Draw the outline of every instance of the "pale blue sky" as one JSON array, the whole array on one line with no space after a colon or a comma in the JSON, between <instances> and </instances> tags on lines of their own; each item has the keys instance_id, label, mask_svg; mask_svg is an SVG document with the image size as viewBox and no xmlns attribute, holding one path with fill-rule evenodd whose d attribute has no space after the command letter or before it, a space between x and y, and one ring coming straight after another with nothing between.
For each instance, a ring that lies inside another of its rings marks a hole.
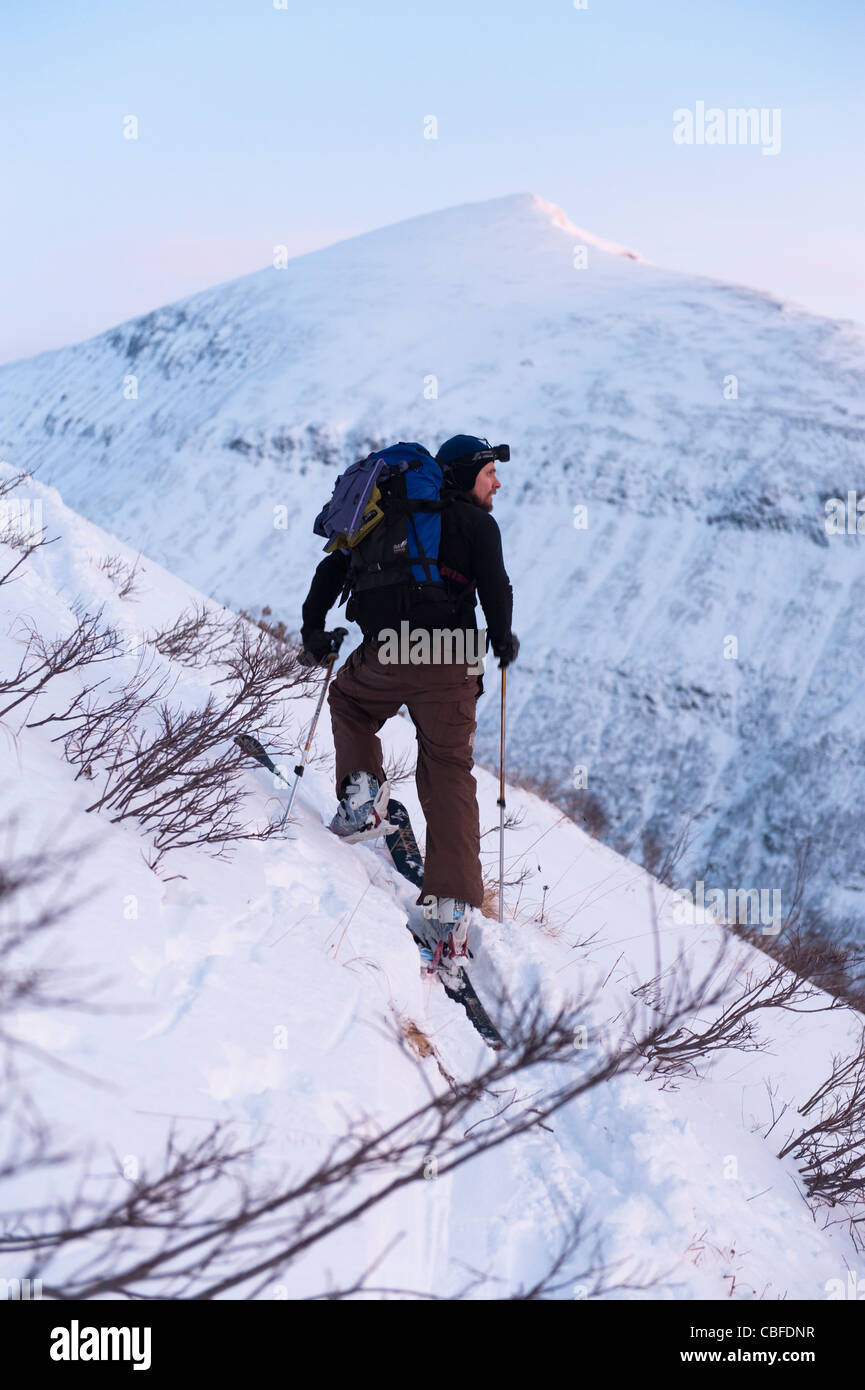
<instances>
[{"instance_id":1,"label":"pale blue sky","mask_svg":"<svg viewBox=\"0 0 865 1390\"><path fill-rule=\"evenodd\" d=\"M269 0L153 0L141 6L94 0L44 6L5 0L0 113L4 149L3 284L0 361L81 339L147 309L269 263L275 243L299 252L421 212L519 191L534 191L561 205L574 221L601 236L630 244L656 262L774 290L818 312L864 320L865 6L860 0L592 0L580 11L568 0L443 0L439 3L288 0L281 11ZM781 108L783 141L777 157L741 146L676 146L672 140L674 109L705 105ZM122 139L122 120L131 113L141 121L138 141ZM439 139L423 139L423 117L437 116Z\"/></svg>"}]
</instances>

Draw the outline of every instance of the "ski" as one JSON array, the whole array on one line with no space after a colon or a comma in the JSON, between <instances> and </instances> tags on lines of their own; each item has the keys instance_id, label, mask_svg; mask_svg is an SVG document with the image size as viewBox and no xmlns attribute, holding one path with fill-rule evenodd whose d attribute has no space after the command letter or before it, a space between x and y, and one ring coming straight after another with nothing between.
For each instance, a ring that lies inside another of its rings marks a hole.
<instances>
[{"instance_id":1,"label":"ski","mask_svg":"<svg viewBox=\"0 0 865 1390\"><path fill-rule=\"evenodd\" d=\"M472 984L464 967L460 966L457 976L458 984L454 984L452 976L445 977L441 970L437 972L446 993L450 999L462 1006L469 1020L482 1038L493 1051L500 1051L505 1047L504 1042L488 1015Z\"/></svg>"},{"instance_id":2,"label":"ski","mask_svg":"<svg viewBox=\"0 0 865 1390\"><path fill-rule=\"evenodd\" d=\"M392 798L388 801L387 821L397 829L385 837L385 842L394 865L399 873L420 890L423 888L423 859L415 836L406 807L396 799Z\"/></svg>"},{"instance_id":3,"label":"ski","mask_svg":"<svg viewBox=\"0 0 865 1390\"><path fill-rule=\"evenodd\" d=\"M448 997L453 1001L461 1005L474 1028L491 1049L498 1051L504 1049L505 1043L489 1016L476 991L464 966L459 966L455 972L442 963L432 971L431 975L438 979ZM410 920L405 925L417 947L421 947L425 943L416 935Z\"/></svg>"},{"instance_id":4,"label":"ski","mask_svg":"<svg viewBox=\"0 0 865 1390\"><path fill-rule=\"evenodd\" d=\"M400 874L421 891L423 887L423 860L406 807L394 798L389 798L386 820L396 828L392 833L383 837L394 866ZM469 1020L486 1043L494 1050L501 1050L505 1045L479 998L464 967L460 967L455 977L439 968L434 972L449 998L462 1006ZM415 934L409 921L406 926L417 946L423 944Z\"/></svg>"},{"instance_id":5,"label":"ski","mask_svg":"<svg viewBox=\"0 0 865 1390\"><path fill-rule=\"evenodd\" d=\"M384 839L392 860L399 873L421 891L423 887L423 861L406 808L401 802L391 798L388 805L387 820L398 828ZM449 998L462 1006L469 1020L486 1043L494 1050L501 1050L504 1046L503 1040L492 1022L474 988L465 968L461 966L455 976L440 967L435 972ZM407 921L406 926L417 946L422 944L412 929L411 923Z\"/></svg>"},{"instance_id":6,"label":"ski","mask_svg":"<svg viewBox=\"0 0 865 1390\"><path fill-rule=\"evenodd\" d=\"M388 800L387 821L396 829L383 837L391 859L397 871L420 891L423 889L423 860L406 807L393 797ZM448 997L462 1006L469 1020L488 1046L495 1050L501 1050L504 1046L503 1040L490 1019L473 986L465 968L461 966L455 974L448 973L440 966L434 973L441 983ZM258 740L249 735L241 735L234 741L242 750L271 772L282 776ZM422 944L412 930L411 923L407 921L406 926L417 946Z\"/></svg>"}]
</instances>

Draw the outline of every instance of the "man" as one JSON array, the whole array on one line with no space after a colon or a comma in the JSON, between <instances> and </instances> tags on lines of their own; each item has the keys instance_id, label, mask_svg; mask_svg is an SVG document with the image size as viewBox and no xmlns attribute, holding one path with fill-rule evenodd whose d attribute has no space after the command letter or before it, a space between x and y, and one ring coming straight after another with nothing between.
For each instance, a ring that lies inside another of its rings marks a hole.
<instances>
[{"instance_id":1,"label":"man","mask_svg":"<svg viewBox=\"0 0 865 1390\"><path fill-rule=\"evenodd\" d=\"M365 639L339 671L329 693L336 758L336 789L340 804L330 828L352 841L380 833L388 798L378 731L405 704L416 728L418 748L416 784L427 827L423 896L426 906L421 957L428 971L466 954L471 909L482 905L483 889L479 855L479 822L472 754L481 677L471 671L471 661L419 664L387 659L381 634L401 626L392 593L382 587L354 596L346 612L360 624ZM512 589L503 562L500 531L492 515L493 499L501 484L496 473L496 460L509 458L508 446L491 447L486 439L462 434L445 441L435 457L442 470L440 543L436 562L441 583L411 585L407 613L412 634L460 628L476 641L476 593L485 614L488 642L503 668L516 658L520 644L512 631ZM351 569L348 553L336 549L319 564L302 610L304 651L323 663L331 652L331 634L324 631L326 615L342 590Z\"/></svg>"}]
</instances>

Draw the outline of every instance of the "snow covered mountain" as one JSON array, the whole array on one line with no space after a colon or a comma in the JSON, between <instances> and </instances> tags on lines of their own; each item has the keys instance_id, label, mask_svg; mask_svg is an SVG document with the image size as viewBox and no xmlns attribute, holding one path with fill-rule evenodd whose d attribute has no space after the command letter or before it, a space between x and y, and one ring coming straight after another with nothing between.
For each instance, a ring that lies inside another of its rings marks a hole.
<instances>
[{"instance_id":1,"label":"snow covered mountain","mask_svg":"<svg viewBox=\"0 0 865 1390\"><path fill-rule=\"evenodd\" d=\"M782 890L789 901L800 851L811 842L808 901L830 921L865 926L860 820L865 784L862 653L865 642L865 562L858 534L826 534L825 503L860 487L865 421L865 340L853 325L819 318L764 293L660 269L577 228L554 206L526 193L419 217L298 258L164 307L84 343L0 368L0 448L5 458L62 487L66 501L216 598L247 609L265 604L293 624L320 548L310 524L337 471L376 444L415 437L433 446L457 430L509 441L513 452L496 505L517 594L515 625L524 645L511 682L511 770L538 779L563 805L586 809L608 842L647 862L696 816L680 880ZM482 705L477 754L492 763L496 755L496 701L488 695ZM576 767L585 768L588 785L574 791Z\"/></svg>"},{"instance_id":2,"label":"snow covered mountain","mask_svg":"<svg viewBox=\"0 0 865 1390\"><path fill-rule=\"evenodd\" d=\"M406 903L414 898L379 846L339 844L325 828L332 807L330 731L322 725L290 839L241 843L225 862L194 848L174 850L158 874L147 866L149 838L136 820L84 814L102 774L76 779L50 721L93 676L91 671L67 671L1 721L4 807L16 817L13 835L6 823L4 868L20 856L79 845L73 909L37 952L60 969L61 995L85 981L89 1009L45 1008L3 997L2 1040L26 1044L22 1073L35 1112L49 1118L56 1142L86 1157L20 1175L3 1209L68 1197L81 1170L91 1174L79 1191L121 1201L158 1161L171 1126L178 1148L197 1142L217 1120L258 1150L250 1176L309 1173L351 1124L388 1124L475 1076L491 1057L458 1008L418 978L416 950L404 928ZM777 1158L786 1136L806 1124L795 1110L831 1070L832 1058L858 1049L862 1018L849 1010L826 1011L818 993L794 1012L775 1006L759 1011L752 1048L724 1047L677 1074L617 1074L545 1120L451 1173L408 1186L285 1269L275 1265L256 1296L294 1297L348 1284L375 1260L375 1285L446 1296L464 1286L467 1266L483 1277L470 1296L501 1298L532 1285L554 1259L568 1220L582 1211L597 1230L601 1257L627 1289L609 1297L687 1299L842 1297L858 1256L837 1208L830 1223L812 1217L793 1158ZM508 874L528 874L503 923L481 921L472 969L489 999L503 983L517 1002L540 998L550 1011L581 998L594 981L601 1031L591 1046L563 1064L568 1075L586 1066L628 1000L657 1010L667 969L685 956L695 978L713 961L722 928L679 918L673 896L641 869L591 838L538 797L510 787L507 805L522 818L508 838ZM134 565L138 552L67 509L53 488L25 486L57 542L34 552L0 588L0 672L16 670L32 626L48 641L69 635L82 612L99 612L126 640L123 651L98 665L97 702L109 699L136 671L144 648L154 674L171 677L175 702L203 703L216 672L176 664L147 635L167 627L202 596L148 558L139 564L135 591L122 597L123 565ZM539 1062L503 1089L481 1093L461 1121L467 1134L537 1111L557 1067ZM762 980L772 964L760 951L732 940L730 997ZM285 792L255 770L247 777L251 815L263 818ZM558 1298L584 1297L582 1246L559 1272ZM478 772L482 826L497 824L496 780ZM412 729L398 718L387 731L390 751L411 754ZM71 1275L83 1252L66 1248L49 1266L54 1283ZM90 1271L103 1265L104 1241L90 1235L82 1255ZM21 556L8 537L0 543L0 576ZM306 728L313 695L294 705L295 734ZM420 810L409 782L399 788L422 832ZM718 1015L720 1004L689 1020L700 1031ZM258 1261L271 1249L266 1235L250 1249ZM150 1237L140 1226L131 1249L139 1253ZM224 1258L212 1267L229 1279L235 1266ZM226 1297L250 1292L248 1279L227 1289ZM229 1194L218 1184L204 1214ZM5 1277L24 1277L13 1265L5 1253ZM3 1124L15 1115L8 1087ZM0 465L0 486L14 471Z\"/></svg>"}]
</instances>

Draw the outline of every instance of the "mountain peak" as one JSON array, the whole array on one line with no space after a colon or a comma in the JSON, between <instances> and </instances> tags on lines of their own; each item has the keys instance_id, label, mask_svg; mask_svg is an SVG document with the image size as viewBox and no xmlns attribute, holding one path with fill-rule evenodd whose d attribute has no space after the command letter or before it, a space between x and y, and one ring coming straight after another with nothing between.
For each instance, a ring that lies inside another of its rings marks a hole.
<instances>
[{"instance_id":1,"label":"mountain peak","mask_svg":"<svg viewBox=\"0 0 865 1390\"><path fill-rule=\"evenodd\" d=\"M648 264L646 258L636 251L619 243L600 238L573 223L564 210L556 204L536 194L526 195L535 211L548 219L551 224L580 241L594 246L610 254L618 255Z\"/></svg>"},{"instance_id":2,"label":"mountain peak","mask_svg":"<svg viewBox=\"0 0 865 1390\"><path fill-rule=\"evenodd\" d=\"M608 255L650 264L640 253L622 244L602 238L575 224L560 206L534 192L526 191L470 202L460 203L398 221L334 244L325 249L332 254L347 246L391 246L398 238L404 244L422 242L444 244L453 238L461 247L464 256L483 244L491 245L505 238L510 249L529 255L543 248L557 252L574 241L597 249ZM312 251L307 257L320 254Z\"/></svg>"}]
</instances>

